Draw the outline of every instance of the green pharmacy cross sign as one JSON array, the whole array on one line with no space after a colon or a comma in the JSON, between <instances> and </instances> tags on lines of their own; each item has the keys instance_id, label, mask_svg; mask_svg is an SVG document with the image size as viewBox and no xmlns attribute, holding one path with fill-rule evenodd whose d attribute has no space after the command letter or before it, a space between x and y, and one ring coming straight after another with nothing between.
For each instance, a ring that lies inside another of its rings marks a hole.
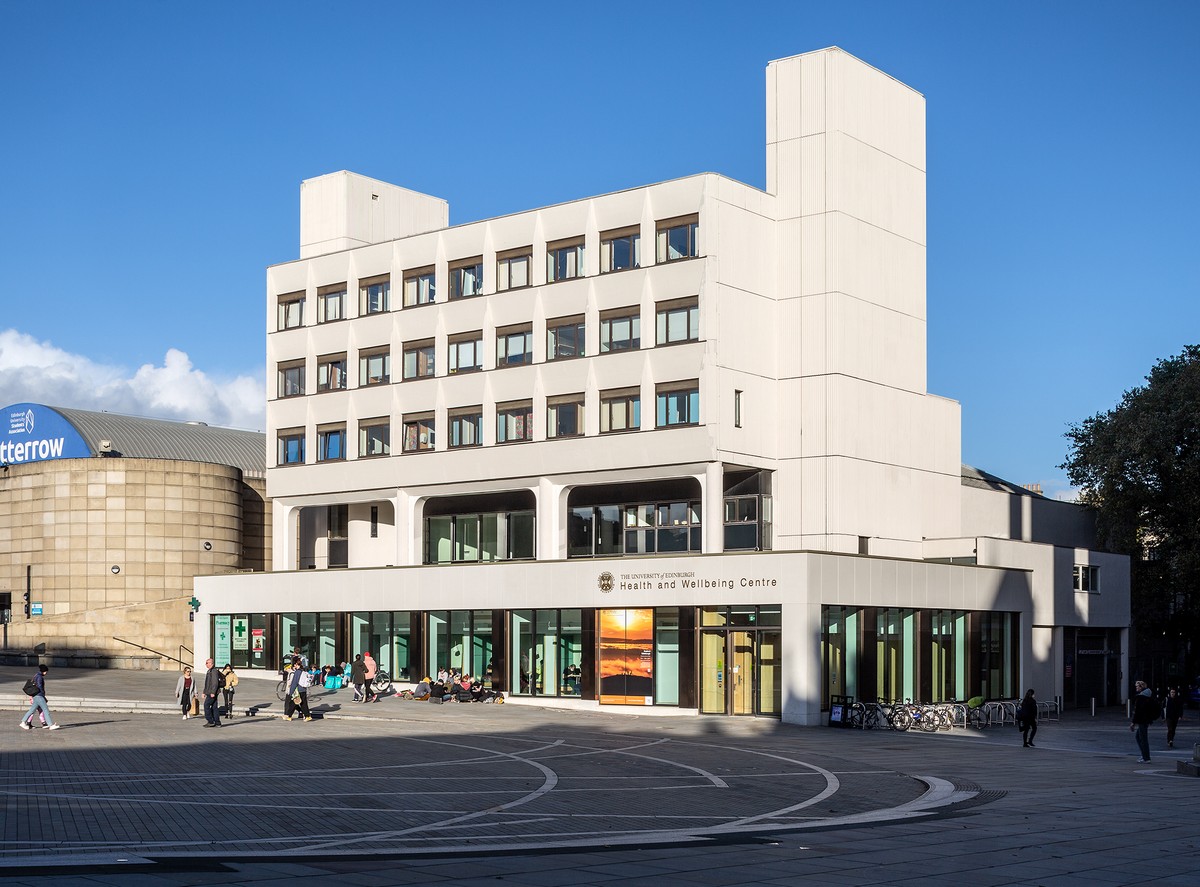
<instances>
[{"instance_id":1,"label":"green pharmacy cross sign","mask_svg":"<svg viewBox=\"0 0 1200 887\"><path fill-rule=\"evenodd\" d=\"M200 607L200 602L194 595L188 602L193 610L198 611Z\"/></svg>"}]
</instances>

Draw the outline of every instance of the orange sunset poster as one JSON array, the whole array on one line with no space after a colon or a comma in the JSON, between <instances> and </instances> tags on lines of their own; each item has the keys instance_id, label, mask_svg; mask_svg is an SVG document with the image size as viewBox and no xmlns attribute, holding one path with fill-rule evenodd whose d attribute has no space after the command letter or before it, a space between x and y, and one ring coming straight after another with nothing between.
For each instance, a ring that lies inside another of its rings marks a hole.
<instances>
[{"instance_id":1,"label":"orange sunset poster","mask_svg":"<svg viewBox=\"0 0 1200 887\"><path fill-rule=\"evenodd\" d=\"M648 609L599 610L599 638L600 704L648 705L653 703L653 609Z\"/></svg>"}]
</instances>

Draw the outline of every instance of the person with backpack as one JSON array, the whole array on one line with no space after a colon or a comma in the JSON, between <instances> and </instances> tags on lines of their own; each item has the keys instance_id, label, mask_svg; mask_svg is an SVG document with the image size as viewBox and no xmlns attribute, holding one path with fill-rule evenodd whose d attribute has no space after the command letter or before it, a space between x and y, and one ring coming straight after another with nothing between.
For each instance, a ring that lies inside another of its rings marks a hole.
<instances>
[{"instance_id":1,"label":"person with backpack","mask_svg":"<svg viewBox=\"0 0 1200 887\"><path fill-rule=\"evenodd\" d=\"M1145 683L1139 680L1135 682L1135 694L1130 730L1135 733L1135 740L1141 753L1140 763L1150 763L1150 756L1148 733L1148 726L1156 720L1159 714L1159 703Z\"/></svg>"},{"instance_id":2,"label":"person with backpack","mask_svg":"<svg viewBox=\"0 0 1200 887\"><path fill-rule=\"evenodd\" d=\"M45 727L52 730L59 729L59 725L54 723L48 707L45 686L45 676L48 671L48 666L41 664L33 677L27 681L23 688L23 692L31 698L31 705L21 721L21 728L28 730L33 728L31 722L35 713L40 711L45 721Z\"/></svg>"},{"instance_id":3,"label":"person with backpack","mask_svg":"<svg viewBox=\"0 0 1200 887\"><path fill-rule=\"evenodd\" d=\"M313 721L307 700L308 689L312 684L312 674L308 669L303 667L296 661L293 666L291 682L289 686L289 699L293 702L291 714L287 714L287 720L294 720L297 712L304 717L305 722Z\"/></svg>"}]
</instances>

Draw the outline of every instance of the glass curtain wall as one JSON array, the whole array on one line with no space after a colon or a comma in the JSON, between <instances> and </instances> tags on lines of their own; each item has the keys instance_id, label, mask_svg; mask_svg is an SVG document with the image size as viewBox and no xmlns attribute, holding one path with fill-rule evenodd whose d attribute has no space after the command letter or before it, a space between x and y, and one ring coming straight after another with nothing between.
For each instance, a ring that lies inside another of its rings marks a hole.
<instances>
[{"instance_id":1,"label":"glass curtain wall","mask_svg":"<svg viewBox=\"0 0 1200 887\"><path fill-rule=\"evenodd\" d=\"M930 612L930 647L931 701L946 701L968 698L966 677L967 657L967 632L965 611L938 610Z\"/></svg>"},{"instance_id":2,"label":"glass curtain wall","mask_svg":"<svg viewBox=\"0 0 1200 887\"><path fill-rule=\"evenodd\" d=\"M535 557L535 513L531 511L446 515L430 517L426 519L426 564L532 559Z\"/></svg>"}]
</instances>

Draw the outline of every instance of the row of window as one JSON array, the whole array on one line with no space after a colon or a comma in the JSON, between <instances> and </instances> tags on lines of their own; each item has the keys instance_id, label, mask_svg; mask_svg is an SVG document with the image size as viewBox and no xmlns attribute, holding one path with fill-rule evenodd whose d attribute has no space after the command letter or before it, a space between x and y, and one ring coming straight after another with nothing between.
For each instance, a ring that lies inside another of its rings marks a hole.
<instances>
[{"instance_id":1,"label":"row of window","mask_svg":"<svg viewBox=\"0 0 1200 887\"><path fill-rule=\"evenodd\" d=\"M660 346L699 341L699 311L697 299L692 298L660 304L656 312L656 344ZM601 314L599 350L601 354L640 349L641 345L641 317L637 308L624 308ZM577 316L551 320L547 326L547 361L585 356L585 321ZM496 336L496 368L531 364L533 360L533 324L498 329ZM483 333L478 331L451 336L448 340L448 374L483 370ZM435 376L435 344L431 339L404 343L402 351L402 377L405 381ZM387 346L365 348L359 351L359 387L390 383L392 379L391 352ZM317 391L345 390L348 386L347 353L320 356L317 361ZM278 398L306 395L306 368L304 360L291 360L278 364Z\"/></svg>"},{"instance_id":2,"label":"row of window","mask_svg":"<svg viewBox=\"0 0 1200 887\"><path fill-rule=\"evenodd\" d=\"M698 223L695 216L660 222L657 229L657 264L697 257ZM635 227L606 232L601 235L600 271L604 273L641 267L640 230ZM584 274L584 243L582 237L548 244L546 275L548 283L580 277ZM497 253L497 292L531 286L532 246ZM448 270L449 299L454 300L483 295L483 258L479 256L450 262ZM402 277L403 307L408 308L437 302L436 274L431 266L405 271ZM381 275L359 281L359 316L392 311L390 275ZM317 292L317 324L347 318L348 285L341 283L318 287ZM278 296L277 329L284 330L304 326L305 292L294 292Z\"/></svg>"},{"instance_id":3,"label":"row of window","mask_svg":"<svg viewBox=\"0 0 1200 887\"><path fill-rule=\"evenodd\" d=\"M567 521L568 558L614 557L653 554L697 553L704 551L700 501L656 501L571 508ZM531 510L473 513L436 516L425 519L424 564L529 560L536 558L536 531L535 512ZM725 551L764 549L771 547L771 497L756 494L724 498L724 547Z\"/></svg>"},{"instance_id":4,"label":"row of window","mask_svg":"<svg viewBox=\"0 0 1200 887\"><path fill-rule=\"evenodd\" d=\"M660 384L656 390L656 428L699 424L699 391L697 381L691 381ZM599 428L602 434L641 430L640 389L631 388L600 392ZM585 396L581 393L547 398L546 439L577 437L584 435ZM496 443L510 443L533 440L532 400L498 404L496 411ZM477 447L483 445L483 411L481 406L449 410L447 418L449 448ZM391 421L387 416L358 422L359 458L391 455ZM402 424L402 452L416 452L435 449L435 418L432 412L405 415ZM317 462L346 460L347 426L343 423L317 426ZM278 465L304 464L306 456L306 434L304 429L289 429L278 432Z\"/></svg>"}]
</instances>

